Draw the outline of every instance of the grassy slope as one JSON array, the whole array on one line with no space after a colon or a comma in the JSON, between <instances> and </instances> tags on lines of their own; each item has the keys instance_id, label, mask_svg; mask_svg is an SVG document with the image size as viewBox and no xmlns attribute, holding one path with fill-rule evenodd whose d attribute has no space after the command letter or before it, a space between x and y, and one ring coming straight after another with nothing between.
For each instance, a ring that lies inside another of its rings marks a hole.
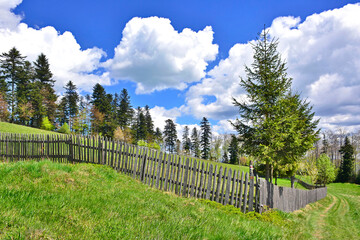
<instances>
[{"instance_id":1,"label":"grassy slope","mask_svg":"<svg viewBox=\"0 0 360 240\"><path fill-rule=\"evenodd\" d=\"M58 134L58 133L50 131L34 128L20 125L4 122L0 122L0 133L4 132L5 133L13 133L32 134Z\"/></svg>"},{"instance_id":2,"label":"grassy slope","mask_svg":"<svg viewBox=\"0 0 360 240\"><path fill-rule=\"evenodd\" d=\"M258 220L253 214L244 215L232 206L225 207L215 203L207 202L203 200L186 199L156 190L104 166L87 164L70 165L53 163L46 161L41 162L29 162L7 163L0 164L0 211L2 215L0 219L0 239L18 238L43 239L48 238L71 239L132 239L136 238L165 239L217 239L221 238L238 239L250 239L281 238L283 234L290 235L295 234L285 214L275 212L262 216L262 220Z\"/></svg>"},{"instance_id":3,"label":"grassy slope","mask_svg":"<svg viewBox=\"0 0 360 240\"><path fill-rule=\"evenodd\" d=\"M0 163L0 239L44 239L48 238L69 239L131 239L135 238L180 239L217 239L221 238L238 239L315 239L319 238L330 239L360 239L360 186L352 184L329 184L328 189L328 197L292 214L277 212L269 212L261 216L252 213L243 215L236 208L202 200L186 199L154 189L104 166L87 164L60 164L44 161L35 162Z\"/></svg>"}]
</instances>

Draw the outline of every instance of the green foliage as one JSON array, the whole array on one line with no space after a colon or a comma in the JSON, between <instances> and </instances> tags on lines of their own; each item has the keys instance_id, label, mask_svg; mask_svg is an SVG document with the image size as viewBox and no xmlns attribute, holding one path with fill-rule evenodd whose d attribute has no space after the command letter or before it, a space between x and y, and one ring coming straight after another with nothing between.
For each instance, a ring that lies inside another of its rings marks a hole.
<instances>
[{"instance_id":1,"label":"green foliage","mask_svg":"<svg viewBox=\"0 0 360 240\"><path fill-rule=\"evenodd\" d=\"M118 122L121 127L124 128L129 126L134 112L131 105L130 101L130 97L128 94L127 90L125 89L126 88L122 89L119 100L120 101L119 106L117 113Z\"/></svg>"},{"instance_id":2,"label":"green foliage","mask_svg":"<svg viewBox=\"0 0 360 240\"><path fill-rule=\"evenodd\" d=\"M42 129L50 131L54 129L55 127L52 125L47 116L46 116L44 117L43 117L40 129Z\"/></svg>"},{"instance_id":3,"label":"green foliage","mask_svg":"<svg viewBox=\"0 0 360 240\"><path fill-rule=\"evenodd\" d=\"M340 147L340 152L342 155L342 160L338 174L336 180L339 182L348 182L350 181L353 174L354 168L354 161L355 163L354 154L354 147L352 146L348 137L347 138L346 136L344 145Z\"/></svg>"},{"instance_id":4,"label":"green foliage","mask_svg":"<svg viewBox=\"0 0 360 240\"><path fill-rule=\"evenodd\" d=\"M333 164L331 163L330 159L327 155L323 153L320 156L317 160L317 168L318 170L317 181L322 184L327 184L333 182L335 179L335 168Z\"/></svg>"},{"instance_id":5,"label":"green foliage","mask_svg":"<svg viewBox=\"0 0 360 240\"><path fill-rule=\"evenodd\" d=\"M64 123L58 131L59 133L70 134L71 133L69 125L66 123Z\"/></svg>"},{"instance_id":6,"label":"green foliage","mask_svg":"<svg viewBox=\"0 0 360 240\"><path fill-rule=\"evenodd\" d=\"M239 158L238 160L239 151L238 140L235 135L231 135L231 140L228 151L229 151L230 154L229 161L230 164L238 164Z\"/></svg>"},{"instance_id":7,"label":"green foliage","mask_svg":"<svg viewBox=\"0 0 360 240\"><path fill-rule=\"evenodd\" d=\"M168 119L165 121L164 134L165 150L166 150L172 153L175 152L176 148L176 144L177 136L176 126L173 121L174 120Z\"/></svg>"},{"instance_id":8,"label":"green foliage","mask_svg":"<svg viewBox=\"0 0 360 240\"><path fill-rule=\"evenodd\" d=\"M192 130L191 137L191 149L194 156L194 157L199 158L201 154L200 147L199 133L198 132L195 126Z\"/></svg>"},{"instance_id":9,"label":"green foliage","mask_svg":"<svg viewBox=\"0 0 360 240\"><path fill-rule=\"evenodd\" d=\"M147 144L147 147L161 151L160 150L161 148L159 144L155 142L151 142Z\"/></svg>"},{"instance_id":10,"label":"green foliage","mask_svg":"<svg viewBox=\"0 0 360 240\"><path fill-rule=\"evenodd\" d=\"M201 134L200 139L201 153L202 155L200 156L204 159L209 159L210 155L210 149L211 133L211 129L209 121L208 122L207 118L203 117L202 121L200 122Z\"/></svg>"},{"instance_id":11,"label":"green foliage","mask_svg":"<svg viewBox=\"0 0 360 240\"><path fill-rule=\"evenodd\" d=\"M187 126L185 126L183 132L182 141L183 149L186 154L189 154L191 149L191 141L189 135L189 127Z\"/></svg>"},{"instance_id":12,"label":"green foliage","mask_svg":"<svg viewBox=\"0 0 360 240\"><path fill-rule=\"evenodd\" d=\"M254 156L261 163L265 165L266 178L272 178L273 173L277 176L283 175L290 176L296 171L298 159L305 154L307 150L311 148L316 140L317 132L315 131L318 121L313 121L314 114L308 102L301 100L299 94L291 94L291 85L292 79L287 76L286 70L286 63L282 60L280 55L277 51L278 42L274 39L270 40L267 31L265 30L261 33L259 38L253 46L254 52L254 61L251 68L245 67L247 78L241 80L240 84L247 92L247 101L240 102L233 98L234 105L238 107L241 118L231 123L239 134L239 138L242 143L242 151L248 155Z\"/></svg>"}]
</instances>

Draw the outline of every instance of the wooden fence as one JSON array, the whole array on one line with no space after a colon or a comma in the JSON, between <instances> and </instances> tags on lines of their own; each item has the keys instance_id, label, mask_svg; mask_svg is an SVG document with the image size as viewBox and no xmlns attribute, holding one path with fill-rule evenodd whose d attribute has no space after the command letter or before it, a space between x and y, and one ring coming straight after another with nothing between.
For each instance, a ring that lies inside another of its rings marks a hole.
<instances>
[{"instance_id":1,"label":"wooden fence","mask_svg":"<svg viewBox=\"0 0 360 240\"><path fill-rule=\"evenodd\" d=\"M10 161L34 159L38 160L45 159L49 159L53 161L73 163L73 162L84 163L90 163L107 165L117 170L143 182L143 183L161 190L168 191L186 197L193 197L211 200L225 205L229 204L241 209L242 212L255 211L259 211L260 181L258 177L251 176L247 173L221 167L195 159L140 147L117 141L92 136L86 137L70 135L43 135L9 134L0 133L0 157Z\"/></svg>"}]
</instances>

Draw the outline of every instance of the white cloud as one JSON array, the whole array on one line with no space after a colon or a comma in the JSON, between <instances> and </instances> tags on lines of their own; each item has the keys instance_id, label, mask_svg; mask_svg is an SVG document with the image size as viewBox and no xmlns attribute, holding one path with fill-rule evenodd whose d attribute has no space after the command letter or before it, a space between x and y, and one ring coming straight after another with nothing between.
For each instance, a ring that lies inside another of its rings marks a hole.
<instances>
[{"instance_id":1,"label":"white cloud","mask_svg":"<svg viewBox=\"0 0 360 240\"><path fill-rule=\"evenodd\" d=\"M20 17L22 16L15 15L11 10L13 9L23 1L21 0L0 0L0 28L3 29L11 29L9 30L16 28L16 27L20 22L22 18Z\"/></svg>"},{"instance_id":2,"label":"white cloud","mask_svg":"<svg viewBox=\"0 0 360 240\"><path fill-rule=\"evenodd\" d=\"M162 131L164 130L165 122L167 119L171 119L172 120L175 122L177 117L181 116L181 110L178 108L173 108L168 110L163 107L157 106L154 107L150 109L150 113L154 122L155 129L157 127L159 127Z\"/></svg>"},{"instance_id":3,"label":"white cloud","mask_svg":"<svg viewBox=\"0 0 360 240\"><path fill-rule=\"evenodd\" d=\"M14 46L19 50L21 54L27 56L27 60L31 61L35 61L37 57L40 53L44 53L49 58L50 67L56 81L55 87L58 92L63 91L63 87L70 79L82 90L91 90L95 83L100 83L106 85L110 85L110 79L107 73L97 74L93 71L97 71L100 66L100 59L106 55L102 50L96 47L82 50L72 33L67 31L61 34L53 27L50 26L39 29L35 29L30 27L24 23L19 23L20 18L9 11L22 1L12 1L12 3L0 2L0 12L4 11L10 13L4 15L0 14L0 52L7 52ZM4 21L7 26L3 25Z\"/></svg>"},{"instance_id":4,"label":"white cloud","mask_svg":"<svg viewBox=\"0 0 360 240\"><path fill-rule=\"evenodd\" d=\"M349 4L342 8L311 15L301 22L300 18L290 17L279 17L274 20L269 30L271 36L279 39L279 51L287 62L288 72L293 79L293 89L301 92L303 97L307 98L314 105L314 109L324 126L327 118L331 116L355 116L360 115L360 98L358 93L360 89L360 4ZM208 73L209 77L189 89L186 101L188 111L199 118L203 115L217 120L234 118L238 113L236 108L232 105L231 96L238 98L244 98L244 90L238 85L240 81L238 76L245 77L244 65L251 66L253 52L249 43L245 44L236 44L230 49L228 58L224 59L213 69ZM206 104L206 96L215 96L216 100ZM349 123L340 117L336 119L338 125ZM360 119L358 124L354 121L353 125L360 125Z\"/></svg>"},{"instance_id":5,"label":"white cloud","mask_svg":"<svg viewBox=\"0 0 360 240\"><path fill-rule=\"evenodd\" d=\"M156 17L142 18L135 17L128 22L123 30L121 42L115 49L115 55L113 59L109 60L104 65L111 71L111 76L117 79L131 80L137 83L136 93L147 93L168 88L173 88L182 90L186 88L188 83L196 82L205 76L205 71L209 61L214 60L218 52L218 46L212 43L213 39L213 32L210 26L205 27L202 31L195 32L190 29L186 28L179 32L174 29L169 19Z\"/></svg>"}]
</instances>

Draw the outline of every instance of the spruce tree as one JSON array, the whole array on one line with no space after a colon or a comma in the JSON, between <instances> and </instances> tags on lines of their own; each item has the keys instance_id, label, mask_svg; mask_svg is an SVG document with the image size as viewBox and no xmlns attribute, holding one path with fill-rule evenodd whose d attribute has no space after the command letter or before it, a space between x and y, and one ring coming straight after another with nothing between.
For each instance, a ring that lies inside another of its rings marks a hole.
<instances>
[{"instance_id":1,"label":"spruce tree","mask_svg":"<svg viewBox=\"0 0 360 240\"><path fill-rule=\"evenodd\" d=\"M231 141L228 150L230 155L229 158L229 163L232 164L238 164L238 160L239 150L238 140L235 135L231 135Z\"/></svg>"},{"instance_id":2,"label":"spruce tree","mask_svg":"<svg viewBox=\"0 0 360 240\"><path fill-rule=\"evenodd\" d=\"M189 134L189 128L190 127L186 126L185 125L183 133L182 140L183 149L186 154L190 154L191 146L191 142Z\"/></svg>"},{"instance_id":3,"label":"spruce tree","mask_svg":"<svg viewBox=\"0 0 360 240\"><path fill-rule=\"evenodd\" d=\"M69 125L71 130L73 130L73 125L75 118L77 115L79 111L78 103L79 101L79 95L77 92L77 88L75 84L71 81L69 81L64 88L65 90L64 99L65 97L66 106L67 110L66 108L67 115L68 113L67 119L69 119Z\"/></svg>"},{"instance_id":4,"label":"spruce tree","mask_svg":"<svg viewBox=\"0 0 360 240\"><path fill-rule=\"evenodd\" d=\"M201 146L201 157L204 159L209 159L210 155L210 149L211 133L211 129L209 121L208 122L207 118L203 117L202 121L200 122L201 134L200 144Z\"/></svg>"},{"instance_id":5,"label":"spruce tree","mask_svg":"<svg viewBox=\"0 0 360 240\"><path fill-rule=\"evenodd\" d=\"M200 148L200 144L199 135L197 130L195 126L192 130L191 137L191 149L194 156L194 157L199 158L200 158L201 153Z\"/></svg>"},{"instance_id":6,"label":"spruce tree","mask_svg":"<svg viewBox=\"0 0 360 240\"><path fill-rule=\"evenodd\" d=\"M25 57L21 55L19 51L14 47L13 48L9 50L9 52L5 52L0 55L0 66L2 70L2 75L6 80L10 87L10 92L8 98L10 110L10 122L14 122L15 120L16 95L16 87L18 82L21 75L21 73L25 64Z\"/></svg>"},{"instance_id":7,"label":"spruce tree","mask_svg":"<svg viewBox=\"0 0 360 240\"><path fill-rule=\"evenodd\" d=\"M247 93L247 101L240 102L233 98L234 105L238 107L241 118L231 123L239 134L239 138L242 143L242 150L247 154L257 158L259 163L265 164L265 169L266 179L272 181L274 171L291 174L296 170L296 161L309 150L317 139L318 131L315 131L318 121L313 121L313 114L308 102L301 100L299 94L291 94L291 85L292 79L287 76L286 70L286 63L282 60L280 55L277 51L278 41L269 38L268 32L265 29L260 35L253 47L254 51L254 61L251 68L246 66L245 71L247 75L246 79L241 78L240 85L244 88ZM291 143L295 144L294 149ZM289 166L290 170L286 170Z\"/></svg>"},{"instance_id":8,"label":"spruce tree","mask_svg":"<svg viewBox=\"0 0 360 240\"><path fill-rule=\"evenodd\" d=\"M338 183L339 182L348 182L350 181L353 174L354 168L354 161L355 163L354 154L354 148L351 144L349 138L346 136L344 144L340 149L339 151L342 155L342 159L340 167L337 178Z\"/></svg>"},{"instance_id":9,"label":"spruce tree","mask_svg":"<svg viewBox=\"0 0 360 240\"><path fill-rule=\"evenodd\" d=\"M160 144L163 140L162 132L161 131L159 127L157 127L155 131L154 138L155 136L155 141Z\"/></svg>"},{"instance_id":10,"label":"spruce tree","mask_svg":"<svg viewBox=\"0 0 360 240\"><path fill-rule=\"evenodd\" d=\"M147 138L149 141L153 141L152 140L154 136L154 124L150 113L150 109L148 105L146 105L145 108L145 118L146 126Z\"/></svg>"},{"instance_id":11,"label":"spruce tree","mask_svg":"<svg viewBox=\"0 0 360 240\"><path fill-rule=\"evenodd\" d=\"M164 136L165 150L169 151L171 153L175 152L176 148L177 134L176 130L176 126L173 121L174 120L168 119L165 121Z\"/></svg>"},{"instance_id":12,"label":"spruce tree","mask_svg":"<svg viewBox=\"0 0 360 240\"><path fill-rule=\"evenodd\" d=\"M133 127L134 142L135 144L140 140L145 140L147 136L147 126L145 116L141 107L138 107L137 110L136 119L135 123Z\"/></svg>"},{"instance_id":13,"label":"spruce tree","mask_svg":"<svg viewBox=\"0 0 360 240\"><path fill-rule=\"evenodd\" d=\"M117 113L118 117L118 122L120 126L124 129L129 126L134 113L130 101L130 97L128 94L127 90L124 88L123 88L120 95L119 100L120 101L119 108Z\"/></svg>"},{"instance_id":14,"label":"spruce tree","mask_svg":"<svg viewBox=\"0 0 360 240\"><path fill-rule=\"evenodd\" d=\"M32 92L34 91L33 87L34 71L33 67L29 61L25 61L23 67L19 73L19 76L16 89L16 100L17 98L16 110L17 122L23 125L30 125L30 119L33 117L34 111L31 101Z\"/></svg>"}]
</instances>

